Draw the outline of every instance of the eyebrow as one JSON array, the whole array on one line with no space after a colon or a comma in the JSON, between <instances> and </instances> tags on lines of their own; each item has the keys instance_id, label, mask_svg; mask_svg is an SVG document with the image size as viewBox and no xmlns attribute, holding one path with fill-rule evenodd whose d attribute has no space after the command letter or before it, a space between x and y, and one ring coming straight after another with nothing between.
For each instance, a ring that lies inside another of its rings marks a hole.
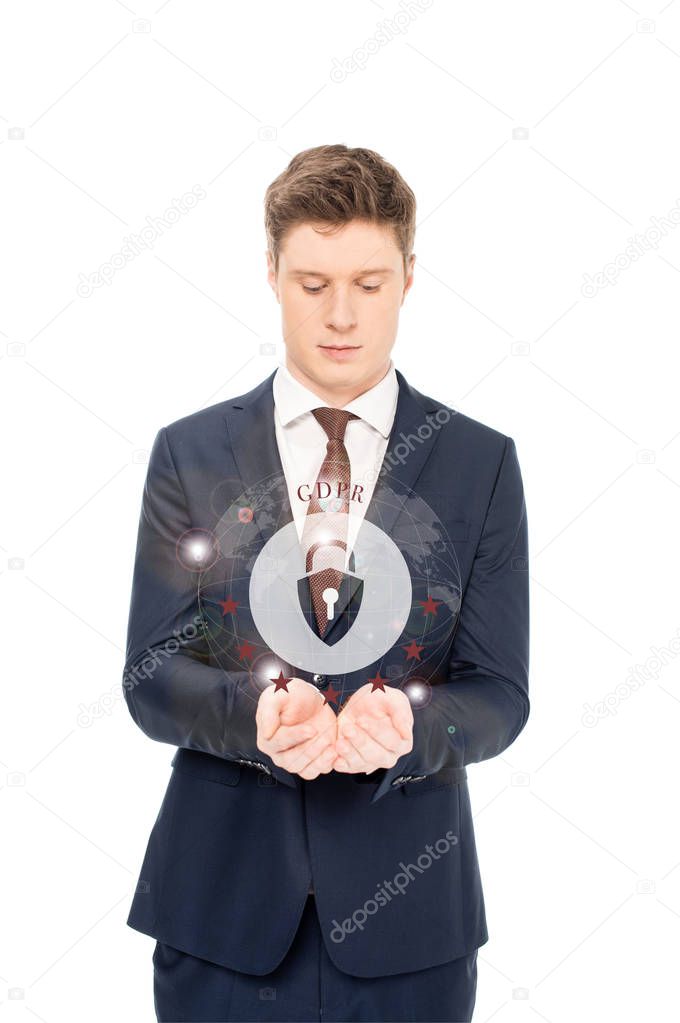
<instances>
[{"instance_id":1,"label":"eyebrow","mask_svg":"<svg viewBox=\"0 0 680 1023\"><path fill-rule=\"evenodd\" d=\"M355 276L364 276L372 274L390 274L394 273L393 268L385 267L387 268L372 268L356 271ZM292 270L288 272L288 276L295 277L302 277L306 276L319 277L325 277L326 275L319 271L311 270Z\"/></svg>"}]
</instances>

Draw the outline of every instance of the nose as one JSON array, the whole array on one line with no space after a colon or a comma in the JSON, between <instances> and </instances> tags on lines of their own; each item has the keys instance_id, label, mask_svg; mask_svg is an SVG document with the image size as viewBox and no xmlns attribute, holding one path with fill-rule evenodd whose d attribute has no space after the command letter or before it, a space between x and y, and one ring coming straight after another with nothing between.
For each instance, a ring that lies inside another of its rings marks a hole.
<instances>
[{"instance_id":1,"label":"nose","mask_svg":"<svg viewBox=\"0 0 680 1023\"><path fill-rule=\"evenodd\" d=\"M329 297L326 312L326 326L332 328L341 333L345 333L356 325L356 316L349 288L344 285L339 285Z\"/></svg>"}]
</instances>

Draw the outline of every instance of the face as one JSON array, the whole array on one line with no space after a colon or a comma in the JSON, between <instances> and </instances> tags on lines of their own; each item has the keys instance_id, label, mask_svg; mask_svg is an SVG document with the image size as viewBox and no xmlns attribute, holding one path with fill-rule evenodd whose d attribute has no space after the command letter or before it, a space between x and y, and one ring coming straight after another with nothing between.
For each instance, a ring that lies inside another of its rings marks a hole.
<instances>
[{"instance_id":1,"label":"face","mask_svg":"<svg viewBox=\"0 0 680 1023\"><path fill-rule=\"evenodd\" d=\"M268 279L281 306L283 335L286 346L286 365L293 376L332 405L340 407L377 383L387 371L398 328L399 311L413 280L414 254L410 258L406 275L401 252L391 228L355 220L329 234L322 234L309 223L296 224L285 236L280 250L278 274L274 273L272 257L268 252Z\"/></svg>"}]
</instances>

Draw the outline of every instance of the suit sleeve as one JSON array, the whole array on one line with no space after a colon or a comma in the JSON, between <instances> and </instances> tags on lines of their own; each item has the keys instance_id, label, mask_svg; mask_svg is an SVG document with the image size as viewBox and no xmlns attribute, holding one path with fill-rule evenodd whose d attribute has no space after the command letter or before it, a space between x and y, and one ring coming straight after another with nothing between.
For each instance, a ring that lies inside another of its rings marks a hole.
<instances>
[{"instance_id":1,"label":"suit sleeve","mask_svg":"<svg viewBox=\"0 0 680 1023\"><path fill-rule=\"evenodd\" d=\"M192 527L182 486L176 471L165 426L157 434L151 452L143 494L134 565L123 680L124 697L134 721L147 736L158 741L208 753L226 759L250 759L265 764L279 781L297 788L296 778L276 765L256 745L255 701L247 689L248 671L227 671L209 664L209 652L198 600L198 576L181 564L176 555L179 536Z\"/></svg>"},{"instance_id":2,"label":"suit sleeve","mask_svg":"<svg viewBox=\"0 0 680 1023\"><path fill-rule=\"evenodd\" d=\"M373 797L373 803L389 790L392 780L402 774L427 775L446 767L461 767L497 756L512 744L526 724L530 708L528 692L529 649L529 589L527 516L521 473L514 440L508 436L455 629L446 681L431 687L431 702L414 712L413 747L386 774Z\"/></svg>"}]
</instances>

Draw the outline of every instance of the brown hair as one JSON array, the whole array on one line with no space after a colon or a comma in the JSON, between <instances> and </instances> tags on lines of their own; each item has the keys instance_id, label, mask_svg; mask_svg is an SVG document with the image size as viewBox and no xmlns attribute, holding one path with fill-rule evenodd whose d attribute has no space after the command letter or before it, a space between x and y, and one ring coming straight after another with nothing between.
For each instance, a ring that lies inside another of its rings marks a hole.
<instances>
[{"instance_id":1,"label":"brown hair","mask_svg":"<svg viewBox=\"0 0 680 1023\"><path fill-rule=\"evenodd\" d=\"M405 272L414 245L416 204L415 195L396 169L376 152L365 148L350 148L341 144L314 147L297 153L285 169L268 187L265 196L265 228L268 246L277 273L281 245L287 230L300 223L311 222L323 233L330 233L355 218L394 228L397 243L403 254Z\"/></svg>"}]
</instances>

